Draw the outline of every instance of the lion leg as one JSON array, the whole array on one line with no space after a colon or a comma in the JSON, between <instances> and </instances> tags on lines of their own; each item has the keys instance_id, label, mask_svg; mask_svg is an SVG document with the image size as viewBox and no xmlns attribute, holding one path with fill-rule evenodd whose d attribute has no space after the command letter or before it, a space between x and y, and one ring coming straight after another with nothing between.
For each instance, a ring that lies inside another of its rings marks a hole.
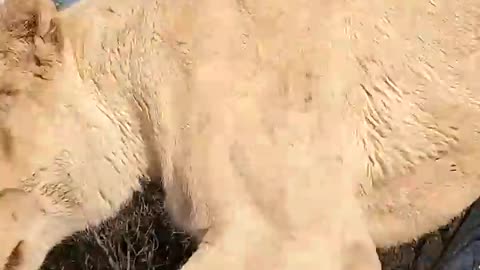
<instances>
[{"instance_id":1,"label":"lion leg","mask_svg":"<svg viewBox=\"0 0 480 270\"><path fill-rule=\"evenodd\" d=\"M347 270L381 270L381 264L376 251L376 246L370 234L364 215L360 207L357 203L351 206L352 212L351 212L343 232L343 243L342 252L343 264L342 269Z\"/></svg>"},{"instance_id":2,"label":"lion leg","mask_svg":"<svg viewBox=\"0 0 480 270\"><path fill-rule=\"evenodd\" d=\"M75 219L75 215L69 215L56 209L52 209L45 207L33 194L14 189L3 190L0 200L0 238L2 243L0 250L1 265L0 269L9 270L35 270L40 268L46 256L50 249L62 240L75 232L85 228L85 224L81 218Z\"/></svg>"},{"instance_id":3,"label":"lion leg","mask_svg":"<svg viewBox=\"0 0 480 270\"><path fill-rule=\"evenodd\" d=\"M342 199L335 209L316 203L306 204L308 199L300 199L306 193L301 189L291 190L290 194L293 204L288 206L290 210L283 220L278 220L266 214L270 205L248 200L248 196L236 194L230 196L236 198L235 209L228 208L220 208L221 215L229 218L211 218L212 222L197 251L184 266L181 270L218 269L246 270L265 269L287 270L302 269L361 270L380 270L381 266L376 251L376 247L371 237L361 208L353 193L348 190L332 189L324 189L334 193ZM328 196L317 189L318 193L310 199L317 201L318 196ZM277 207L284 207L280 203Z\"/></svg>"},{"instance_id":4,"label":"lion leg","mask_svg":"<svg viewBox=\"0 0 480 270\"><path fill-rule=\"evenodd\" d=\"M231 221L226 224L214 224L203 237L198 249L188 261L181 269L184 270L191 270L208 269L214 270L229 269L233 270L254 269L279 269L278 265L282 258L277 255L281 253L281 240L277 232L265 223L262 217L251 214L239 213L243 211L238 210Z\"/></svg>"},{"instance_id":5,"label":"lion leg","mask_svg":"<svg viewBox=\"0 0 480 270\"><path fill-rule=\"evenodd\" d=\"M48 253L53 247L67 237L80 230L86 228L81 222L72 220L72 219L64 217L45 216L38 219L38 224L33 224L30 228L30 234L23 238L20 244L16 247L16 251L19 258L16 263L15 267L8 268L14 270L32 270L40 268Z\"/></svg>"},{"instance_id":6,"label":"lion leg","mask_svg":"<svg viewBox=\"0 0 480 270\"><path fill-rule=\"evenodd\" d=\"M221 230L212 230L207 233L197 251L183 267L182 270L196 270L207 269L211 270L230 269L234 270L261 269L291 270L298 269L376 270L380 270L381 266L376 252L376 248L370 236L366 225L356 221L354 216L350 218L351 225L346 223L340 234L329 235L326 230L280 232L262 222L260 216L252 217L246 218L244 222L239 222Z\"/></svg>"},{"instance_id":7,"label":"lion leg","mask_svg":"<svg viewBox=\"0 0 480 270\"><path fill-rule=\"evenodd\" d=\"M0 246L0 261L1 269L9 269L5 266L13 263L8 261L16 260L12 256L17 257L12 253L20 243L23 236L24 236L29 225L30 218L34 218L35 214L37 214L39 210L35 201L25 193L23 191L15 189L4 189L0 195L0 242L2 243Z\"/></svg>"}]
</instances>

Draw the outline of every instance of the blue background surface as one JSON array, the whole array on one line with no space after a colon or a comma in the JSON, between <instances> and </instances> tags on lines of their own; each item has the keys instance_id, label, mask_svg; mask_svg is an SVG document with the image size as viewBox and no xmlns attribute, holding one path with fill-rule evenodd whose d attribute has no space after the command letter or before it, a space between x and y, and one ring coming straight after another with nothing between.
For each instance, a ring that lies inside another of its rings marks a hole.
<instances>
[{"instance_id":1,"label":"blue background surface","mask_svg":"<svg viewBox=\"0 0 480 270\"><path fill-rule=\"evenodd\" d=\"M60 9L66 8L76 2L80 0L54 0L55 4L59 10Z\"/></svg>"}]
</instances>

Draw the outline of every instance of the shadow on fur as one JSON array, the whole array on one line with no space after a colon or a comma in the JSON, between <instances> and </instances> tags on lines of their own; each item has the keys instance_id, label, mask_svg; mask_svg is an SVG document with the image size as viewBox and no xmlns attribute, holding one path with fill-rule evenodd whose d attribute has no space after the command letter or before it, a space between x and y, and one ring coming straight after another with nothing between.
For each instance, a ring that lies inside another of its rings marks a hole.
<instances>
[{"instance_id":1,"label":"shadow on fur","mask_svg":"<svg viewBox=\"0 0 480 270\"><path fill-rule=\"evenodd\" d=\"M78 270L96 269L113 270L128 269L132 270L155 269L161 270L176 269L185 262L197 247L188 234L174 228L169 219L163 205L164 192L159 184L153 182L144 185L145 193L135 193L133 199L120 213L116 218L106 221L102 226L74 235L52 250L44 263L43 270L51 269Z\"/></svg>"},{"instance_id":2,"label":"shadow on fur","mask_svg":"<svg viewBox=\"0 0 480 270\"><path fill-rule=\"evenodd\" d=\"M143 183L144 193L135 193L132 201L122 210L118 217L106 221L102 226L83 232L78 233L53 249L43 266L42 270L91 270L95 269L110 270L122 270L126 269L137 270L151 269L166 270L179 269L196 249L196 245L187 233L175 229L163 207L164 193L158 182ZM378 252L382 261L382 270L428 270L436 262L462 222L462 218L460 216L447 226L414 242L385 250L379 249Z\"/></svg>"}]
</instances>

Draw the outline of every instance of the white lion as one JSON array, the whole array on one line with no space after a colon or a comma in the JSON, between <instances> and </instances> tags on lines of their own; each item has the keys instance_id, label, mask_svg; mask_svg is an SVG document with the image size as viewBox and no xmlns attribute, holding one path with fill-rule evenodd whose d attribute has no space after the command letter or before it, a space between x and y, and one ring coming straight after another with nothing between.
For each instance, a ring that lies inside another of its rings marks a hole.
<instances>
[{"instance_id":1,"label":"white lion","mask_svg":"<svg viewBox=\"0 0 480 270\"><path fill-rule=\"evenodd\" d=\"M261 0L87 0L59 13L49 0L6 0L1 12L0 31L0 268L12 270L38 270L48 251L67 236L112 217L139 187L138 176L163 179L167 206L174 221L201 240L199 249L182 269L295 269L364 270L381 269L375 248L409 241L446 223L480 195L480 85L478 81L480 2L471 0L429 2L392 0L353 1Z\"/></svg>"}]
</instances>

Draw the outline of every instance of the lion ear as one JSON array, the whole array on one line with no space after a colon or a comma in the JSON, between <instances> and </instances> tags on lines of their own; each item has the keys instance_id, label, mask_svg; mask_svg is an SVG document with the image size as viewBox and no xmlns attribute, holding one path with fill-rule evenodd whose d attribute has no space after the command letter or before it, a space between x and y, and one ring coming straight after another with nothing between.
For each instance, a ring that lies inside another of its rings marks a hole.
<instances>
[{"instance_id":1,"label":"lion ear","mask_svg":"<svg viewBox=\"0 0 480 270\"><path fill-rule=\"evenodd\" d=\"M45 43L49 43L59 48L62 47L60 28L56 22L57 11L54 2L51 0L5 0L4 5L4 11L2 15L2 19L5 30L11 34L13 38L22 39L28 43L35 43L40 38Z\"/></svg>"}]
</instances>

